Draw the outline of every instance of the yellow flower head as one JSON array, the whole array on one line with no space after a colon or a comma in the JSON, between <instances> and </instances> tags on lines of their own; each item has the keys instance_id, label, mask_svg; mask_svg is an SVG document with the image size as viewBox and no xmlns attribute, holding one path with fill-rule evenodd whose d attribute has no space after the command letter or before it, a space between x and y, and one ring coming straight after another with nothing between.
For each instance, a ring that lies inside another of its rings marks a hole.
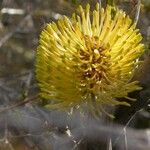
<instances>
[{"instance_id":1,"label":"yellow flower head","mask_svg":"<svg viewBox=\"0 0 150 150\"><path fill-rule=\"evenodd\" d=\"M117 98L124 97L130 99L127 93L140 89L137 81L131 82L131 79L138 64L138 59L142 54L144 50L144 46L140 43L142 38L142 37L132 20L123 11L109 5L104 9L99 7L97 3L95 11L90 11L90 5L87 5L85 10L80 5L78 14L73 14L72 18L70 19L65 16L59 19L57 23L49 23L41 34L40 39L39 46L37 50L36 63L36 77L41 91L40 93L41 97L47 100L52 99L55 103L48 104L48 107L59 108L73 107L83 103L92 104L93 98L94 97L95 104L102 110L104 105L117 105L119 104L128 105L128 103L122 101L118 101Z\"/></svg>"}]
</instances>

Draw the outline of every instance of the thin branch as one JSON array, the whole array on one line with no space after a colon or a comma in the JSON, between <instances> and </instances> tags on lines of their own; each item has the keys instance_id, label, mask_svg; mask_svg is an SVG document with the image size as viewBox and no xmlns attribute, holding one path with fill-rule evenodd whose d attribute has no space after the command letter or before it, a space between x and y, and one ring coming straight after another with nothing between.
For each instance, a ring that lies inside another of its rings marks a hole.
<instances>
[{"instance_id":1,"label":"thin branch","mask_svg":"<svg viewBox=\"0 0 150 150\"><path fill-rule=\"evenodd\" d=\"M101 9L101 0L98 0L100 7Z\"/></svg>"},{"instance_id":2,"label":"thin branch","mask_svg":"<svg viewBox=\"0 0 150 150\"><path fill-rule=\"evenodd\" d=\"M112 141L110 137L109 141L109 145L108 150L112 150Z\"/></svg>"},{"instance_id":3,"label":"thin branch","mask_svg":"<svg viewBox=\"0 0 150 150\"><path fill-rule=\"evenodd\" d=\"M35 96L30 98L26 98L25 100L10 106L4 108L0 110L0 113L3 113L7 111L15 108L19 106L21 106L33 101L38 98L38 95Z\"/></svg>"},{"instance_id":4,"label":"thin branch","mask_svg":"<svg viewBox=\"0 0 150 150\"><path fill-rule=\"evenodd\" d=\"M31 17L31 13L27 15L20 21L20 22L18 26L14 29L13 29L6 34L0 41L0 47L2 47L4 43L5 43L12 37L14 33L16 33L19 28Z\"/></svg>"},{"instance_id":5,"label":"thin branch","mask_svg":"<svg viewBox=\"0 0 150 150\"><path fill-rule=\"evenodd\" d=\"M124 127L121 133L120 134L115 140L113 144L114 147L122 136L123 136L124 132L134 118L137 114L138 113L144 109L139 109L141 110L136 111L129 120Z\"/></svg>"},{"instance_id":6,"label":"thin branch","mask_svg":"<svg viewBox=\"0 0 150 150\"><path fill-rule=\"evenodd\" d=\"M124 130L124 134L125 144L125 150L129 150L128 149L127 136L126 128L122 129Z\"/></svg>"},{"instance_id":7,"label":"thin branch","mask_svg":"<svg viewBox=\"0 0 150 150\"><path fill-rule=\"evenodd\" d=\"M137 4L136 5L136 9L135 18L134 21L136 25L139 19L140 12L141 8L141 0L138 0Z\"/></svg>"}]
</instances>

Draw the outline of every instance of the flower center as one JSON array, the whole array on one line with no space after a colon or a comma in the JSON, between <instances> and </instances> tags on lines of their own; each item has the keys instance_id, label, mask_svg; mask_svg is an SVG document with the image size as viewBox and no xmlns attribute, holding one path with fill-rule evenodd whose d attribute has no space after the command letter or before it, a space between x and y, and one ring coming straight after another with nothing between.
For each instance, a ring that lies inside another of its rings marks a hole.
<instances>
[{"instance_id":1,"label":"flower center","mask_svg":"<svg viewBox=\"0 0 150 150\"><path fill-rule=\"evenodd\" d=\"M109 57L110 57L107 53L107 49L101 46L96 37L90 37L86 36L84 37L86 49L82 50L82 48L79 52L79 58L81 62L81 63L80 67L82 71L81 78L81 86L83 87L87 87L87 89L92 90L102 90L101 85L104 80L106 84L108 82L107 79L107 73L109 69L110 66L109 59L110 61Z\"/></svg>"}]
</instances>

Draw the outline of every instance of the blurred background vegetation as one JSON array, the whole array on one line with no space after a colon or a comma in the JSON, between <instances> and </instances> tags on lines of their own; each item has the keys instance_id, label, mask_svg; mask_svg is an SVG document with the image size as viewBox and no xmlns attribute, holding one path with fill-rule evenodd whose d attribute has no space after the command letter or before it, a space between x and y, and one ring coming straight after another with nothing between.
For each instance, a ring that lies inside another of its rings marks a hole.
<instances>
[{"instance_id":1,"label":"blurred background vegetation","mask_svg":"<svg viewBox=\"0 0 150 150\"><path fill-rule=\"evenodd\" d=\"M8 107L18 103L22 100L27 97L35 96L38 92L34 75L34 68L36 48L37 48L39 35L47 23L58 20L57 19L62 15L70 16L75 11L79 4L86 5L86 3L90 3L94 7L98 0L19 0L0 0L0 150L64 150L75 150L79 149L84 150L101 150L105 149L112 150L110 148L122 150L150 150L150 106L149 102L150 96L150 59L149 55L150 45L150 0L141 0L141 4L138 4L139 0L115 0L115 4L127 12L133 20L138 20L138 27L143 36L143 42L146 48L145 54L141 58L144 62L142 66L137 71L134 78L138 80L143 87L143 91L131 93L131 96L138 99L130 108L118 107L115 111L116 119L110 122L116 125L114 127L106 126L108 121L101 121L99 122L91 120L91 127L84 127L85 130L81 130L81 126L88 124L89 120L85 119L82 123L82 117L77 114L71 119L65 114L57 112L50 112L36 105L36 102L28 103L24 105L19 105L13 109L4 110ZM107 2L111 3L111 0L101 0L102 5L105 7ZM67 125L72 127L73 130L66 129ZM138 18L139 5L141 9L139 17ZM82 137L80 134L83 131L85 133ZM72 130L72 136L68 133ZM111 134L110 139L107 137ZM91 134L95 132L96 134Z\"/></svg>"}]
</instances>

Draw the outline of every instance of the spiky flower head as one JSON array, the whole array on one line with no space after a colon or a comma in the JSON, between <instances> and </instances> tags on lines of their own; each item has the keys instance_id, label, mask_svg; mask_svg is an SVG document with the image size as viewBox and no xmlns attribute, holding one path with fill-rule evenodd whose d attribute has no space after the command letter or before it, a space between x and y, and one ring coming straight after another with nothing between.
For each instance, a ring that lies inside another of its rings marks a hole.
<instances>
[{"instance_id":1,"label":"spiky flower head","mask_svg":"<svg viewBox=\"0 0 150 150\"><path fill-rule=\"evenodd\" d=\"M36 63L36 77L41 91L40 93L41 97L47 100L54 100L54 102L46 106L53 108L59 108L74 107L83 103L92 104L93 98L96 105L102 110L104 105L116 105L120 104L127 105L129 104L123 101L118 101L118 98L124 97L130 99L127 93L140 89L137 81L131 82L131 79L138 65L138 59L144 51L143 44L141 44L142 37L132 20L122 10L108 5L105 9L101 8L97 3L95 11L90 11L90 5L87 5L85 9L80 6L77 14L73 14L72 18L70 19L65 16L59 19L57 23L49 23L41 34L40 39L39 46L37 50Z\"/></svg>"}]
</instances>

